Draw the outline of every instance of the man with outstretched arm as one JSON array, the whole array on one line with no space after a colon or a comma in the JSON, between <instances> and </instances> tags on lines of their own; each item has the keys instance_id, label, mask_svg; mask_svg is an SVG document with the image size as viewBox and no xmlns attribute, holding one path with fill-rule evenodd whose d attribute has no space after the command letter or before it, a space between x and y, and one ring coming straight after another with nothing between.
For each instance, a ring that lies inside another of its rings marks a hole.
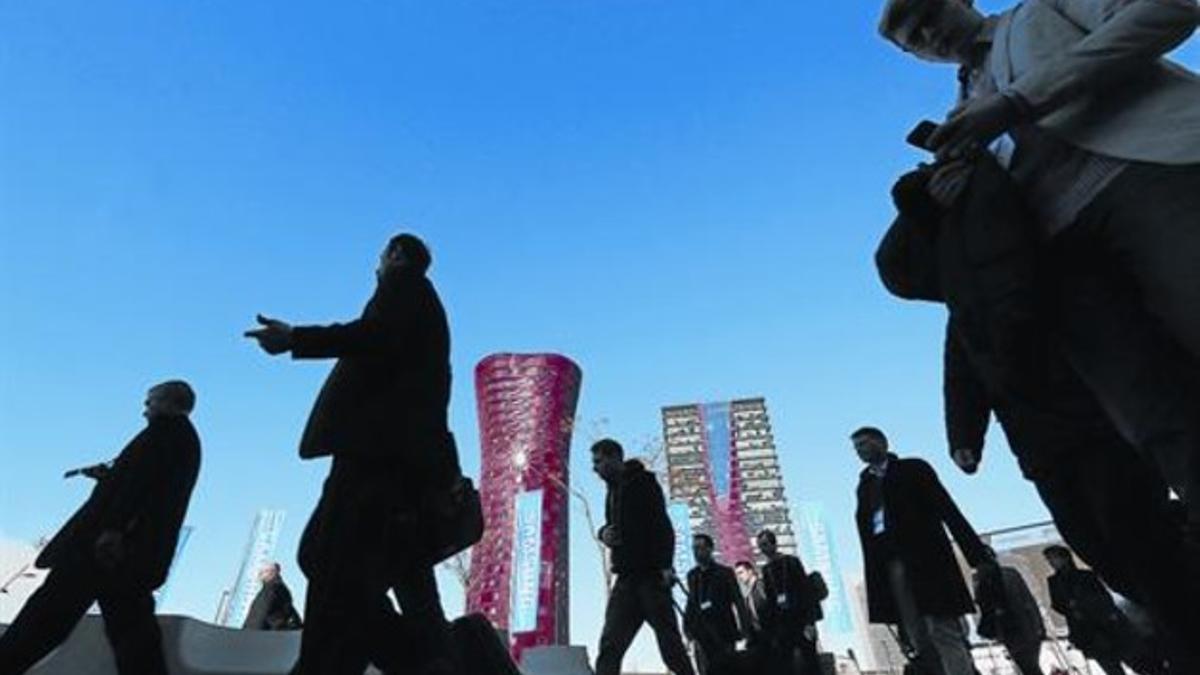
<instances>
[{"instance_id":1,"label":"man with outstretched arm","mask_svg":"<svg viewBox=\"0 0 1200 675\"><path fill-rule=\"evenodd\" d=\"M302 459L333 456L319 502L300 540L299 563L308 580L305 623L296 675L360 675L371 662L388 671L404 663L419 664L421 673L455 673L449 634L431 562L415 557L421 542L399 523L415 521L424 510L449 502L460 477L456 451L446 421L450 393L449 330L443 305L426 273L432 259L423 241L409 233L390 239L378 260L375 291L358 319L339 325L293 327L282 321L259 316L261 328L246 332L270 355L290 352L294 359L338 359L311 411L299 448ZM401 623L385 593L393 589L405 616Z\"/></svg>"},{"instance_id":2,"label":"man with outstretched arm","mask_svg":"<svg viewBox=\"0 0 1200 675\"><path fill-rule=\"evenodd\" d=\"M90 467L83 474L98 481L87 501L58 532L37 558L36 567L51 569L42 586L30 597L10 627L0 637L0 675L18 675L25 672L65 640L92 604L98 602L120 675L167 675L152 591L165 584L200 466L200 441L188 417L195 405L195 394L185 381L171 380L152 387L146 395L144 414L148 425L128 443L111 465Z\"/></svg>"}]
</instances>

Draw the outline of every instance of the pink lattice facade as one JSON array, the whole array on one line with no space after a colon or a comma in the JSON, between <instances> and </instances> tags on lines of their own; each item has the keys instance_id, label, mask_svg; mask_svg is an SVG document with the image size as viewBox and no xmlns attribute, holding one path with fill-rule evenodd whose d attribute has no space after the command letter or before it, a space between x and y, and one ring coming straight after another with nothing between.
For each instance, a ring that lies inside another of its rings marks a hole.
<instances>
[{"instance_id":1,"label":"pink lattice facade","mask_svg":"<svg viewBox=\"0 0 1200 675\"><path fill-rule=\"evenodd\" d=\"M569 643L568 472L569 449L582 374L580 368L568 358L554 354L494 354L483 359L474 370L482 452L480 489L487 525L483 540L472 549L467 611L484 613L497 627L510 633L513 656L518 659L527 647ZM513 567L518 559L531 576L528 592L521 598L521 617L511 616L516 575L525 573ZM540 491L540 516L517 512L517 501ZM540 533L517 530L540 521ZM537 551L513 548L527 547L536 542Z\"/></svg>"}]
</instances>

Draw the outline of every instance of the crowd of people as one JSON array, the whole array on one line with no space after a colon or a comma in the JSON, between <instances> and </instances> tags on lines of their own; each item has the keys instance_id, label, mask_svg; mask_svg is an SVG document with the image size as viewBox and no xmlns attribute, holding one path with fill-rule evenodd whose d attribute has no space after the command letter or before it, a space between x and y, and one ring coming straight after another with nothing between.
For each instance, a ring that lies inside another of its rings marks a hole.
<instances>
[{"instance_id":1,"label":"crowd of people","mask_svg":"<svg viewBox=\"0 0 1200 675\"><path fill-rule=\"evenodd\" d=\"M1200 26L1197 0L1029 0L997 15L985 15L964 0L886 0L879 29L885 38L919 59L957 65L960 100L944 121L909 137L932 155L891 188L898 214L875 253L881 280L898 297L942 303L947 309L944 350L945 423L950 457L968 475L980 470L989 418L995 415L1025 476L1033 483L1068 546L1046 549L1053 607L1067 619L1071 641L1109 673L1200 674L1200 389L1200 77L1164 57ZM463 480L448 420L450 332L442 305L426 273L432 257L420 238L402 233L388 242L379 259L376 289L357 320L324 326L295 326L263 315L247 334L269 355L336 360L302 432L300 458L332 457L322 494L302 536L298 563L308 582L297 675L360 675L370 663L388 673L450 674L464 672L434 579L438 530L463 503ZM665 664L677 675L744 672L815 675L821 667L817 631L824 583L793 556L782 554L771 530L755 538L764 564L717 562L713 537L699 533L693 542L696 565L681 582L672 568L674 535L657 478L612 439L591 447L594 471L608 484L603 540L615 573L596 662L597 675L619 675L622 658L643 623L651 624ZM80 471L97 482L88 500L42 551L36 564L51 572L0 639L0 675L22 674L64 639L93 602L98 601L121 674L166 674L152 592L164 582L200 466L200 441L188 418L197 398L188 383L173 379L150 388L145 401L146 426L112 462ZM932 675L975 675L962 617L981 611L979 634L1004 645L1022 675L1038 675L1045 625L1019 572L998 564L924 459L895 456L883 431L865 426L850 434L854 449L866 466L859 477L855 518L863 552L870 621L894 625L916 672ZM300 619L275 566L266 573L247 628L299 628ZM1135 629L1109 593L1111 588L1149 617L1150 633ZM947 531L974 572L971 591L957 563ZM686 608L673 603L674 585L686 590Z\"/></svg>"}]
</instances>

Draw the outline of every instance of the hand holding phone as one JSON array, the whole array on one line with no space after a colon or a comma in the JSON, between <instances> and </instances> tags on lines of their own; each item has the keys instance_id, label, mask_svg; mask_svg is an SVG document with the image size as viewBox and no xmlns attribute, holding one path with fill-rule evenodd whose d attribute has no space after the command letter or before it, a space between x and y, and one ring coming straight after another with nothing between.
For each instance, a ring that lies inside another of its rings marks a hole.
<instances>
[{"instance_id":1,"label":"hand holding phone","mask_svg":"<svg viewBox=\"0 0 1200 675\"><path fill-rule=\"evenodd\" d=\"M929 151L933 151L928 142L933 133L938 129L939 125L929 120L922 120L910 131L906 138L906 142L915 147Z\"/></svg>"}]
</instances>

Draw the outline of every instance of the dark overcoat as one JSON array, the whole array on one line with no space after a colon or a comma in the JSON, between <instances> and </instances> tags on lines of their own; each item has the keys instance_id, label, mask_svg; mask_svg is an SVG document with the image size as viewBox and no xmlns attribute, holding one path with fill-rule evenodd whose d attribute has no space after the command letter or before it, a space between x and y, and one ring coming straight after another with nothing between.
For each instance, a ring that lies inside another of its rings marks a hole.
<instances>
[{"instance_id":1,"label":"dark overcoat","mask_svg":"<svg viewBox=\"0 0 1200 675\"><path fill-rule=\"evenodd\" d=\"M914 458L902 459L892 456L882 483L885 530L891 538L892 549L908 570L911 588L919 610L923 615L951 617L973 613L975 608L946 533L948 528L970 565L979 565L990 557L984 545L940 482L932 467L923 460ZM878 480L865 469L861 475L857 493L856 521L863 552L870 622L896 624L900 619L888 581L886 550L879 545L872 528L873 513L867 509L869 481Z\"/></svg>"},{"instance_id":2,"label":"dark overcoat","mask_svg":"<svg viewBox=\"0 0 1200 675\"><path fill-rule=\"evenodd\" d=\"M325 326L296 326L292 332L292 357L298 359L337 359L314 404L300 441L300 456L305 459L333 455L404 467L432 484L449 485L457 473L457 456L446 424L451 382L449 330L444 308L431 282L423 274L406 270L393 272L381 280L358 320Z\"/></svg>"},{"instance_id":3,"label":"dark overcoat","mask_svg":"<svg viewBox=\"0 0 1200 675\"><path fill-rule=\"evenodd\" d=\"M200 440L187 416L155 417L131 440L114 461L109 472L98 481L89 497L41 552L36 562L39 568L50 568L72 561L82 561L90 565L94 560L94 546L101 533L109 530L121 532L125 556L112 575L123 583L146 590L159 588L166 580L178 541L178 537L198 474L200 462Z\"/></svg>"}]
</instances>

